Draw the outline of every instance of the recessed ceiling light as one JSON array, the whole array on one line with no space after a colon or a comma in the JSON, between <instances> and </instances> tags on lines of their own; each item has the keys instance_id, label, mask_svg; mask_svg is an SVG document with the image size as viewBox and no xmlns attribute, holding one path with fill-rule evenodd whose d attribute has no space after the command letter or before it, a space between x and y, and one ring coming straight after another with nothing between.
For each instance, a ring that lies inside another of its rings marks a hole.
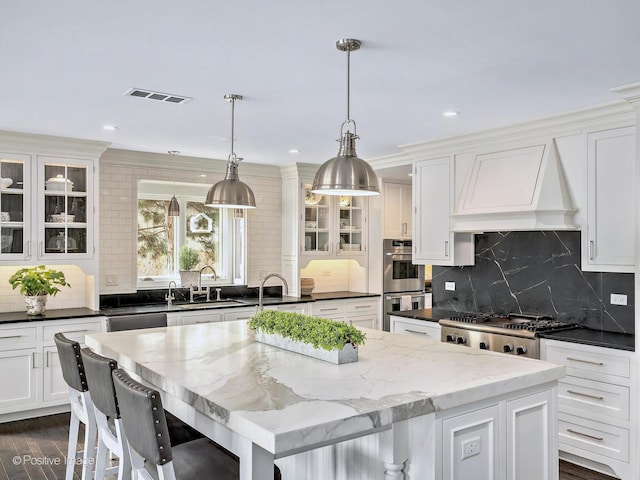
<instances>
[{"instance_id":1,"label":"recessed ceiling light","mask_svg":"<svg viewBox=\"0 0 640 480\"><path fill-rule=\"evenodd\" d=\"M205 178L208 176L205 174L200 174L200 178Z\"/></svg>"},{"instance_id":2,"label":"recessed ceiling light","mask_svg":"<svg viewBox=\"0 0 640 480\"><path fill-rule=\"evenodd\" d=\"M107 131L114 131L118 129L118 127L114 125L103 125L103 129Z\"/></svg>"},{"instance_id":3,"label":"recessed ceiling light","mask_svg":"<svg viewBox=\"0 0 640 480\"><path fill-rule=\"evenodd\" d=\"M291 148L293 149L289 149L289 153L294 154L300 153L300 150L296 148Z\"/></svg>"},{"instance_id":4,"label":"recessed ceiling light","mask_svg":"<svg viewBox=\"0 0 640 480\"><path fill-rule=\"evenodd\" d=\"M454 117L460 114L459 113L458 111L445 111L444 113L443 111L443 116L448 117Z\"/></svg>"}]
</instances>

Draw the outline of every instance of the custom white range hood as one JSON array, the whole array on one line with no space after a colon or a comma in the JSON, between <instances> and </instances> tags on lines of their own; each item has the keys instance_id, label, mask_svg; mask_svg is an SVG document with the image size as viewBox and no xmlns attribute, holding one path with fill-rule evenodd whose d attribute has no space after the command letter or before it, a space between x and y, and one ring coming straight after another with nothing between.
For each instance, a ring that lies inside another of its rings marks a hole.
<instances>
[{"instance_id":1,"label":"custom white range hood","mask_svg":"<svg viewBox=\"0 0 640 480\"><path fill-rule=\"evenodd\" d=\"M554 140L525 147L511 148L477 154L471 170L464 187L455 214L451 216L451 231L458 232L514 231L537 230L576 230L572 217L576 211L573 207Z\"/></svg>"}]
</instances>

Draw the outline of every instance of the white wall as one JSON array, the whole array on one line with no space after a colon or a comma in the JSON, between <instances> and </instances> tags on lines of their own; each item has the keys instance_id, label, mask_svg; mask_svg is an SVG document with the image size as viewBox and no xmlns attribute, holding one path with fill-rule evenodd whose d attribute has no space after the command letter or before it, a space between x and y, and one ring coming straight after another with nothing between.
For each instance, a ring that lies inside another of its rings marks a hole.
<instances>
[{"instance_id":1,"label":"white wall","mask_svg":"<svg viewBox=\"0 0 640 480\"><path fill-rule=\"evenodd\" d=\"M224 178L226 161L187 157L174 158L167 155L109 149L100 159L100 236L99 240L100 262L100 294L130 293L136 291L137 183L141 180L158 180L205 184L210 185ZM257 209L247 210L247 283L251 286L259 284L260 277L266 273L281 271L281 182L279 169L242 163L239 168L240 179L249 185L255 194ZM173 160L176 164L175 172L172 164Z\"/></svg>"}]
</instances>

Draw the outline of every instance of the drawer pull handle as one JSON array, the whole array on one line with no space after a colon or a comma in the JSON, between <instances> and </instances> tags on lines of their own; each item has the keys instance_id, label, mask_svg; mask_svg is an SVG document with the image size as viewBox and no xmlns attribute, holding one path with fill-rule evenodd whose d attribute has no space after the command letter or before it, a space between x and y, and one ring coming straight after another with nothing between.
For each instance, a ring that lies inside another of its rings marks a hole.
<instances>
[{"instance_id":1,"label":"drawer pull handle","mask_svg":"<svg viewBox=\"0 0 640 480\"><path fill-rule=\"evenodd\" d=\"M85 329L81 329L83 330L79 330L65 331L64 333L65 335L70 334L86 332L89 330Z\"/></svg>"},{"instance_id":2,"label":"drawer pull handle","mask_svg":"<svg viewBox=\"0 0 640 480\"><path fill-rule=\"evenodd\" d=\"M335 311L339 309L336 307L334 308L323 308L319 310L322 312L331 311Z\"/></svg>"},{"instance_id":3,"label":"drawer pull handle","mask_svg":"<svg viewBox=\"0 0 640 480\"><path fill-rule=\"evenodd\" d=\"M358 309L369 309L372 307L369 305L359 305L361 306L356 306L353 308Z\"/></svg>"},{"instance_id":4,"label":"drawer pull handle","mask_svg":"<svg viewBox=\"0 0 640 480\"><path fill-rule=\"evenodd\" d=\"M424 332L408 329L406 329L403 331L408 332L414 334L426 335L426 332Z\"/></svg>"},{"instance_id":5,"label":"drawer pull handle","mask_svg":"<svg viewBox=\"0 0 640 480\"><path fill-rule=\"evenodd\" d=\"M568 432L578 435L595 440L599 441L603 441L605 439L602 437L598 437L587 434L573 430L574 429L567 429Z\"/></svg>"},{"instance_id":6,"label":"drawer pull handle","mask_svg":"<svg viewBox=\"0 0 640 480\"><path fill-rule=\"evenodd\" d=\"M577 395L594 399L598 400L602 400L605 398L602 396L598 396L580 392L572 390L567 390L568 393Z\"/></svg>"},{"instance_id":7,"label":"drawer pull handle","mask_svg":"<svg viewBox=\"0 0 640 480\"><path fill-rule=\"evenodd\" d=\"M602 362L596 362L582 359L570 357L567 357L567 360L580 362L590 364L599 366L603 366L605 364Z\"/></svg>"},{"instance_id":8,"label":"drawer pull handle","mask_svg":"<svg viewBox=\"0 0 640 480\"><path fill-rule=\"evenodd\" d=\"M210 323L213 321L209 320L201 320L199 321L195 321L196 324L199 324Z\"/></svg>"},{"instance_id":9,"label":"drawer pull handle","mask_svg":"<svg viewBox=\"0 0 640 480\"><path fill-rule=\"evenodd\" d=\"M0 339L9 339L20 338L23 336L21 335L14 335L10 336L4 336L0 337Z\"/></svg>"}]
</instances>

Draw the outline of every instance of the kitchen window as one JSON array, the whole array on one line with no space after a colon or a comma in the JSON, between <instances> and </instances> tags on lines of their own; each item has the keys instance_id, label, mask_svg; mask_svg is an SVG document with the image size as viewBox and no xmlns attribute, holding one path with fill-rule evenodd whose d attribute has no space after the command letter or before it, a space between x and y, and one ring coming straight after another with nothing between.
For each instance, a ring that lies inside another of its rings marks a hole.
<instances>
[{"instance_id":1,"label":"kitchen window","mask_svg":"<svg viewBox=\"0 0 640 480\"><path fill-rule=\"evenodd\" d=\"M172 279L180 286L179 263L180 248L185 245L196 250L199 255L199 262L192 270L199 270L205 266L213 266L219 279L214 282L213 275L209 268L202 273L202 284L244 284L246 247L243 212L230 209L207 207L203 203L208 187L203 185L181 184L174 187L171 183L151 181L140 181L138 188L137 251L137 273L139 289L165 288ZM168 217L168 206L174 191L180 206L180 217Z\"/></svg>"}]
</instances>

